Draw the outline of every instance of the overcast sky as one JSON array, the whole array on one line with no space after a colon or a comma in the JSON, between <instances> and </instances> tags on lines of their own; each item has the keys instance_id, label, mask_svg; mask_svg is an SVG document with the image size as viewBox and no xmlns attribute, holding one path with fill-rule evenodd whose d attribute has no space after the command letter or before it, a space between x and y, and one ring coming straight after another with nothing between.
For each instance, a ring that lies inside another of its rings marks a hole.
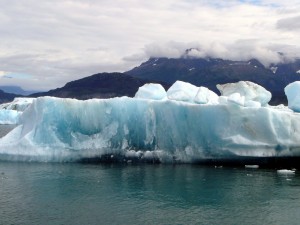
<instances>
[{"instance_id":1,"label":"overcast sky","mask_svg":"<svg viewBox=\"0 0 300 225\"><path fill-rule=\"evenodd\" d=\"M266 66L273 62L279 62L283 59L276 52L284 52L287 58L292 58L300 55L300 0L227 0L221 1L209 0L69 0L0 0L0 85L19 85L25 89L46 90L63 86L66 82L101 72L125 71L137 66L151 56L180 57L185 49L194 47L201 50L193 55L200 57L206 56L245 60L255 57L262 61Z\"/></svg>"}]
</instances>

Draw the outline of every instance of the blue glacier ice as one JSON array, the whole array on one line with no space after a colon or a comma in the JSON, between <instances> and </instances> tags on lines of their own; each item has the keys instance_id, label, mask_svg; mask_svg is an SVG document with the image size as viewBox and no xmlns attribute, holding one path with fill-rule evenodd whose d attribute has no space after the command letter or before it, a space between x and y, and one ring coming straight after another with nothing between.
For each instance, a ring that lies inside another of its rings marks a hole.
<instances>
[{"instance_id":1,"label":"blue glacier ice","mask_svg":"<svg viewBox=\"0 0 300 225\"><path fill-rule=\"evenodd\" d=\"M21 114L22 113L15 110L0 110L0 125L2 124L6 125L7 124L13 125L11 124L17 124L19 122L19 118Z\"/></svg>"},{"instance_id":2,"label":"blue glacier ice","mask_svg":"<svg viewBox=\"0 0 300 225\"><path fill-rule=\"evenodd\" d=\"M62 162L75 161L86 158L123 156L125 158L133 158L141 160L154 159L164 162L184 162L189 163L209 159L226 159L234 157L273 157L300 156L300 114L282 105L278 106L268 106L265 95L260 99L256 93L266 93L262 88L255 88L251 93L239 91L234 83L230 88L238 90L226 96L219 96L216 102L216 96L207 91L201 92L206 94L207 104L197 102L195 97L199 90L194 89L183 92L182 87L190 86L183 83L177 83L175 88L170 92L175 99L163 98L159 100L154 100L147 96L134 98L124 97L108 99L92 99L83 101L72 99L63 99L52 97L42 97L35 99L21 115L17 127L0 140L0 159L4 160L37 161L49 161ZM159 92L153 97L165 95L162 89L149 85L148 89Z\"/></svg>"},{"instance_id":3,"label":"blue glacier ice","mask_svg":"<svg viewBox=\"0 0 300 225\"><path fill-rule=\"evenodd\" d=\"M288 107L297 112L300 112L300 81L296 81L286 86L284 90L286 95L288 99Z\"/></svg>"},{"instance_id":4,"label":"blue glacier ice","mask_svg":"<svg viewBox=\"0 0 300 225\"><path fill-rule=\"evenodd\" d=\"M25 111L28 106L32 104L33 98L15 98L14 101L13 101L9 103L5 103L0 105L0 125L3 124L17 124L19 121L19 119L23 111Z\"/></svg>"}]
</instances>

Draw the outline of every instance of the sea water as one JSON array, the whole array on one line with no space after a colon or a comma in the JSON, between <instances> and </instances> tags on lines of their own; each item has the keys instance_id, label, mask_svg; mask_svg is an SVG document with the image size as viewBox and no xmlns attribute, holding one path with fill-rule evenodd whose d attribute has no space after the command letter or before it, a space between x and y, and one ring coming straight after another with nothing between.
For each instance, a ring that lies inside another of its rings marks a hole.
<instances>
[{"instance_id":1,"label":"sea water","mask_svg":"<svg viewBox=\"0 0 300 225\"><path fill-rule=\"evenodd\" d=\"M300 218L300 172L290 175L277 173L274 169L235 168L213 167L194 165L168 165L158 164L154 165L144 164L102 164L94 165L86 164L32 163L0 162L0 224L159 224L282 224L299 224Z\"/></svg>"}]
</instances>

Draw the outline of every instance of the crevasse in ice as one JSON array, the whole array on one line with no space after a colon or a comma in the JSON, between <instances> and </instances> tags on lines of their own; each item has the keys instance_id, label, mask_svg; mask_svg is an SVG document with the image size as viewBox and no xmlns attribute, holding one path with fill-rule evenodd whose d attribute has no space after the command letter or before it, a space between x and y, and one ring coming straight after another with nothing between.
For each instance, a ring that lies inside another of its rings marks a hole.
<instances>
[{"instance_id":1,"label":"crevasse in ice","mask_svg":"<svg viewBox=\"0 0 300 225\"><path fill-rule=\"evenodd\" d=\"M36 98L20 117L19 126L4 137L0 139L0 159L15 160L60 161L75 161L80 159L107 156L113 157L117 155L142 159L156 158L162 162L193 162L207 159L241 157L245 156L249 157L300 156L300 114L294 112L283 105L274 107L267 105L266 96L262 100L259 96L263 89L254 88L254 94L247 91L232 92L227 96L217 97L209 91L194 86L192 89L184 90L193 86L183 82L177 82L167 92L167 97L162 100L152 100L159 96L164 96L163 89L148 85L147 89L157 93L152 93L149 98L144 93L133 98L126 97L107 99L94 99L83 101L50 97ZM236 88L234 83L232 89Z\"/></svg>"}]
</instances>

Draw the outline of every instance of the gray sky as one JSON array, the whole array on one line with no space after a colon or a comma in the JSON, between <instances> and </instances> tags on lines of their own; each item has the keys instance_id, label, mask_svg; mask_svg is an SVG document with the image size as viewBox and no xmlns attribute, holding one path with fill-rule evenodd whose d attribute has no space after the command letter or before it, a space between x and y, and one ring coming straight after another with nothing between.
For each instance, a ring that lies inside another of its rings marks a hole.
<instances>
[{"instance_id":1,"label":"gray sky","mask_svg":"<svg viewBox=\"0 0 300 225\"><path fill-rule=\"evenodd\" d=\"M273 62L279 62L283 60L276 52L284 52L289 60L300 55L300 0L279 1L275 0L228 0L224 1L208 0L112 0L0 0L0 85L18 85L26 89L47 90L63 86L66 82L80 78L100 72L125 71L137 66L151 56L179 57L185 49L193 47L201 50L190 53L197 57L207 56L246 60L255 57L262 61L267 66Z\"/></svg>"}]
</instances>

